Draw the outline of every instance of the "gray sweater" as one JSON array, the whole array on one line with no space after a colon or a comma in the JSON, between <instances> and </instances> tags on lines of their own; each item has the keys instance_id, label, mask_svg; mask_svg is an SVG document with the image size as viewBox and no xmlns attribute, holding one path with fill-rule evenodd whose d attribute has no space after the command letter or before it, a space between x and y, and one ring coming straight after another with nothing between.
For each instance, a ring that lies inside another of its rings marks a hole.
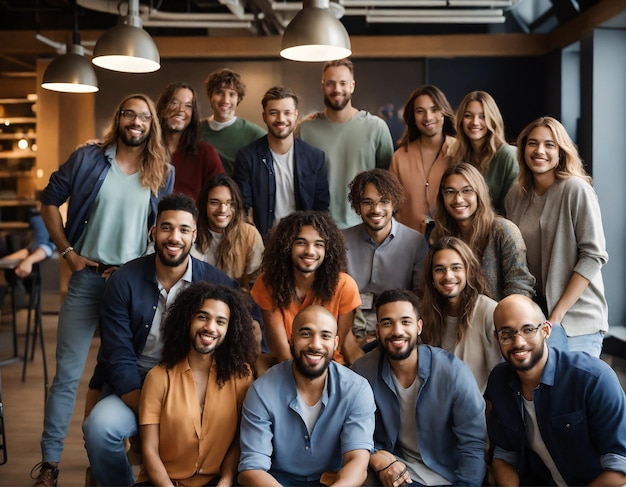
<instances>
[{"instance_id":1,"label":"gray sweater","mask_svg":"<svg viewBox=\"0 0 626 487\"><path fill-rule=\"evenodd\" d=\"M547 191L544 209L537 224L538 232L531 235L522 232L525 241L540 235L541 243L541 280L545 288L541 291L545 296L549 313L551 312L562 295L574 271L589 280L589 284L577 301L564 316L561 323L568 336L577 336L608 330L608 312L601 272L601 268L608 260L599 204L597 196L592 186L578 176L555 182ZM508 194L505 200L506 216L519 226L535 193L523 199L516 184Z\"/></svg>"}]
</instances>

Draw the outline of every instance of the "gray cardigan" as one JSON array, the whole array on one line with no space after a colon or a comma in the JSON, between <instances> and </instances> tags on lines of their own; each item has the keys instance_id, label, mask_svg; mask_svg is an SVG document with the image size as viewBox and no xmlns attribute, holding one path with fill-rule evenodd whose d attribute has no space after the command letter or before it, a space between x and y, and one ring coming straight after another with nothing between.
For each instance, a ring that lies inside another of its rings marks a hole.
<instances>
[{"instance_id":1,"label":"gray cardigan","mask_svg":"<svg viewBox=\"0 0 626 487\"><path fill-rule=\"evenodd\" d=\"M599 204L597 196L592 186L579 177L574 176L567 179L557 181L547 190L545 205L538 224L541 234L542 282L549 312L551 312L562 295L573 272L576 272L588 280L589 284L577 301L564 316L561 323L568 336L577 336L608 330L608 312L601 272L601 268L608 260ZM516 184L508 194L505 200L506 216L519 226L525 215L529 203L534 193L523 199ZM523 235L524 239L536 238L536 235Z\"/></svg>"}]
</instances>

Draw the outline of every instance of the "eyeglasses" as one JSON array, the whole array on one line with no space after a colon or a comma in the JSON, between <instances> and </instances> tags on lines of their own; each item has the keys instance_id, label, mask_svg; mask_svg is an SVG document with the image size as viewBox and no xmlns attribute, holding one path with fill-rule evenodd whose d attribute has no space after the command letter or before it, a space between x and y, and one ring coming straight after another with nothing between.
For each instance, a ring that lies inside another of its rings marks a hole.
<instances>
[{"instance_id":1,"label":"eyeglasses","mask_svg":"<svg viewBox=\"0 0 626 487\"><path fill-rule=\"evenodd\" d=\"M464 270L464 266L460 264L455 264L449 267L445 267L440 265L435 266L432 270L433 274L437 276L443 276L449 271L453 273L454 274L462 272Z\"/></svg>"},{"instance_id":2,"label":"eyeglasses","mask_svg":"<svg viewBox=\"0 0 626 487\"><path fill-rule=\"evenodd\" d=\"M446 188L442 190L442 194L444 198L454 198L458 193L463 197L470 197L476 192L473 188L468 186L463 188L460 190L456 190L452 188Z\"/></svg>"},{"instance_id":3,"label":"eyeglasses","mask_svg":"<svg viewBox=\"0 0 626 487\"><path fill-rule=\"evenodd\" d=\"M362 207L366 207L370 209L374 209L376 207L380 205L382 207L387 207L391 205L392 203L390 199L386 198L382 198L376 201L370 199L366 199L361 201L360 204Z\"/></svg>"},{"instance_id":4,"label":"eyeglasses","mask_svg":"<svg viewBox=\"0 0 626 487\"><path fill-rule=\"evenodd\" d=\"M169 102L169 109L174 111L178 111L182 109L188 112L192 112L193 110L193 105L190 103L184 103L178 100L174 99Z\"/></svg>"},{"instance_id":5,"label":"eyeglasses","mask_svg":"<svg viewBox=\"0 0 626 487\"><path fill-rule=\"evenodd\" d=\"M133 121L137 118L139 118L139 120L143 122L147 122L151 120L152 116L150 113L137 114L132 110L124 109L126 110L120 110L120 115L124 118L129 121Z\"/></svg>"},{"instance_id":6,"label":"eyeglasses","mask_svg":"<svg viewBox=\"0 0 626 487\"><path fill-rule=\"evenodd\" d=\"M520 330L515 330L508 328L501 329L496 331L497 336L500 343L505 345L513 343L513 342L518 334L525 340L533 339L536 335L539 329L543 327L547 322L544 322L537 325L536 327L531 325L524 325Z\"/></svg>"},{"instance_id":7,"label":"eyeglasses","mask_svg":"<svg viewBox=\"0 0 626 487\"><path fill-rule=\"evenodd\" d=\"M234 203L232 200L224 201L219 200L215 199L209 199L208 202L208 206L215 209L220 208L225 205L227 209L234 209Z\"/></svg>"}]
</instances>

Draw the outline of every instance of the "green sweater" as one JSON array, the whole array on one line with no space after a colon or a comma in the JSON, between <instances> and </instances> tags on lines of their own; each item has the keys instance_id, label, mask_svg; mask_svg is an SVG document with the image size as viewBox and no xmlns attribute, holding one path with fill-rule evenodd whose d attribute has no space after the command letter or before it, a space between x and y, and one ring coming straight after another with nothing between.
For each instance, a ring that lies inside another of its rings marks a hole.
<instances>
[{"instance_id":1,"label":"green sweater","mask_svg":"<svg viewBox=\"0 0 626 487\"><path fill-rule=\"evenodd\" d=\"M208 119L202 120L200 127L202 139L215 147L219 155L225 172L232 177L237 150L252 143L259 138L265 135L266 131L257 125L241 118L238 118L233 124L219 131L215 131L209 126Z\"/></svg>"}]
</instances>

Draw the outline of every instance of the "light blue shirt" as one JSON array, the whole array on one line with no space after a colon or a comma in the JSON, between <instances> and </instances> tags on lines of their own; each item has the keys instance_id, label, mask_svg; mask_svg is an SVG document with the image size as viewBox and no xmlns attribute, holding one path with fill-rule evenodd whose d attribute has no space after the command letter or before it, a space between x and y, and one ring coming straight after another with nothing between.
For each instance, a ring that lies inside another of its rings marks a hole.
<instances>
[{"instance_id":1,"label":"light blue shirt","mask_svg":"<svg viewBox=\"0 0 626 487\"><path fill-rule=\"evenodd\" d=\"M242 409L241 432L241 452L239 471L252 470L263 470L271 474L275 471L306 478L311 481L318 481L323 471L338 471L342 466L342 455L350 451L361 450L373 451L373 441L375 404L372 391L367 381L344 366L333 362L329 364L326 386L322 396L322 409L311 434L307 430L297 393L291 359L276 365L252 384L246 396Z\"/></svg>"},{"instance_id":2,"label":"light blue shirt","mask_svg":"<svg viewBox=\"0 0 626 487\"><path fill-rule=\"evenodd\" d=\"M362 297L362 303L369 303L362 306L363 313L367 322L367 331L354 330L360 336L364 333L370 333L374 331L376 322L376 316L373 304L377 296L387 289L401 288L410 290L414 290L418 287L424 259L428 251L428 243L422 234L398 222L393 218L390 233L384 241L378 246L368 234L364 223L342 231L346 242L348 262L347 272L356 282ZM369 293L373 295L371 299L362 295Z\"/></svg>"}]
</instances>

